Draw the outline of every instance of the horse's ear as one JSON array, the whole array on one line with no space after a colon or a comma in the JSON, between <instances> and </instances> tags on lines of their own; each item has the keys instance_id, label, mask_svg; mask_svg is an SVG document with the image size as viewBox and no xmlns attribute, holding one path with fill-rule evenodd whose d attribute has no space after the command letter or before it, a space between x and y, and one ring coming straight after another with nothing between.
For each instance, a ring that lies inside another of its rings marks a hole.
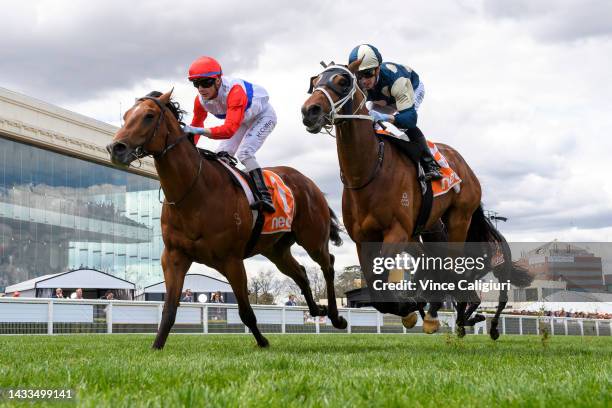
<instances>
[{"instance_id":1,"label":"horse's ear","mask_svg":"<svg viewBox=\"0 0 612 408\"><path fill-rule=\"evenodd\" d=\"M170 102L174 87L169 92L165 93L159 97L160 102L165 105L169 103Z\"/></svg>"},{"instance_id":2,"label":"horse's ear","mask_svg":"<svg viewBox=\"0 0 612 408\"><path fill-rule=\"evenodd\" d=\"M358 69L364 57L363 57L360 59L355 61L350 64L349 64L347 68L354 74L358 73Z\"/></svg>"}]
</instances>

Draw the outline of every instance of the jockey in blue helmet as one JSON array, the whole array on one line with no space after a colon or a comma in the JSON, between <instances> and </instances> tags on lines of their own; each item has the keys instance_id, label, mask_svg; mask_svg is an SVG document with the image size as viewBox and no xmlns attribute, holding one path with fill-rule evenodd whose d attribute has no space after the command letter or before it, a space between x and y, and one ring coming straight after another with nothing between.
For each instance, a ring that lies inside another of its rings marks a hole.
<instances>
[{"instance_id":1,"label":"jockey in blue helmet","mask_svg":"<svg viewBox=\"0 0 612 408\"><path fill-rule=\"evenodd\" d=\"M417 111L424 98L424 86L417 73L407 66L389 62L383 62L381 54L376 47L368 44L363 44L354 48L349 55L349 64L360 61L357 74L357 78L362 89L367 92L368 107L370 115L377 121L385 121L393 123L399 128L404 129L410 140L416 142L422 148L421 160L426 179L442 179L439 166L433 157L427 145L425 137L417 126ZM395 113L391 114L381 113L387 107L392 109Z\"/></svg>"}]
</instances>

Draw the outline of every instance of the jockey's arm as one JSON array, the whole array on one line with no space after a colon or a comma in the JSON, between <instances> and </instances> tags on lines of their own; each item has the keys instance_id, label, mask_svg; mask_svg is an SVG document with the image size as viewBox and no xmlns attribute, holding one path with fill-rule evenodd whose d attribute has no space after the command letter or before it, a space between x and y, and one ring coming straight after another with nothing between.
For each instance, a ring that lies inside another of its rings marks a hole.
<instances>
[{"instance_id":1,"label":"jockey's arm","mask_svg":"<svg viewBox=\"0 0 612 408\"><path fill-rule=\"evenodd\" d=\"M198 140L205 131L204 127L203 129L204 122L207 116L207 111L203 107L197 95L194 102L194 110L193 108L194 115L191 123L191 127L185 127L189 131L193 131L194 135L194 143L197 147ZM194 131L201 130L200 133Z\"/></svg>"},{"instance_id":2,"label":"jockey's arm","mask_svg":"<svg viewBox=\"0 0 612 408\"><path fill-rule=\"evenodd\" d=\"M198 97L196 95L194 103L194 110L193 108L194 115L191 124L191 126L196 127L203 127L205 119L207 118L207 112L202 105Z\"/></svg>"},{"instance_id":3,"label":"jockey's arm","mask_svg":"<svg viewBox=\"0 0 612 408\"><path fill-rule=\"evenodd\" d=\"M395 80L390 91L391 95L395 100L396 108L398 112L394 116L393 123L398 127L403 129L416 127L417 123L417 112L415 106L415 99L414 92L411 81L405 77L400 77Z\"/></svg>"},{"instance_id":4,"label":"jockey's arm","mask_svg":"<svg viewBox=\"0 0 612 408\"><path fill-rule=\"evenodd\" d=\"M223 125L210 128L203 128L204 121L207 116L207 112L202 106L197 96L194 106L194 117L191 124L192 128L188 130L196 134L195 144L197 144L200 134L212 139L221 140L228 139L232 137L238 129L242 123L248 102L247 95L240 86L236 85L229 92L227 98L227 108L225 120Z\"/></svg>"},{"instance_id":5,"label":"jockey's arm","mask_svg":"<svg viewBox=\"0 0 612 408\"><path fill-rule=\"evenodd\" d=\"M227 98L227 108L226 117L223 125L206 129L208 132L205 134L212 139L221 140L231 138L239 128L242 123L248 102L247 96L243 88L236 84L229 92Z\"/></svg>"}]
</instances>

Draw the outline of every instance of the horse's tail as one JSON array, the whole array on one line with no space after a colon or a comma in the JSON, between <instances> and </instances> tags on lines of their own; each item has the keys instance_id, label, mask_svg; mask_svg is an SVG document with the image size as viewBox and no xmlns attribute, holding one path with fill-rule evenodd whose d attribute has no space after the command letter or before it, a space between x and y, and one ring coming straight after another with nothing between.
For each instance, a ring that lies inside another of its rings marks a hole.
<instances>
[{"instance_id":1,"label":"horse's tail","mask_svg":"<svg viewBox=\"0 0 612 408\"><path fill-rule=\"evenodd\" d=\"M494 271L497 276L501 271L501 279L505 278L509 279L512 285L519 287L528 287L534 278L529 274L527 269L512 261L511 250L505 238L495 227L489 219L485 215L481 204L472 216L471 224L468 231L467 238L467 242L478 242L497 243L500 245L504 259L504 263L497 267Z\"/></svg>"},{"instance_id":2,"label":"horse's tail","mask_svg":"<svg viewBox=\"0 0 612 408\"><path fill-rule=\"evenodd\" d=\"M344 243L341 237L340 238L340 233L342 230L338 219L336 215L332 209L328 206L330 217L331 222L330 229L330 241L336 246L340 246Z\"/></svg>"}]
</instances>

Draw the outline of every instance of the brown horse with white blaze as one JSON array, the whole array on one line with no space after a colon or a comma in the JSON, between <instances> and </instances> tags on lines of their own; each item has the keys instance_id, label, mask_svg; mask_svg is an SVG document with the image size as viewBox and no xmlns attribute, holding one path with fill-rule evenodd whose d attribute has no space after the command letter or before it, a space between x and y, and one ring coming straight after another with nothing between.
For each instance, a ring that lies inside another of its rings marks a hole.
<instances>
[{"instance_id":1,"label":"brown horse with white blaze","mask_svg":"<svg viewBox=\"0 0 612 408\"><path fill-rule=\"evenodd\" d=\"M367 271L363 264L362 245L369 242L388 244L418 242L418 237L412 236L423 199L418 180L418 170L410 159L393 145L376 136L372 121L365 107L365 94L358 86L355 74L360 60L346 67L335 65L329 66L317 77L313 78L311 84L312 94L302 106L303 123L311 133L319 133L324 126L335 126L337 150L343 184L343 222L350 237L356 242L358 254L363 271ZM481 187L478 179L461 155L449 145L437 143L437 147L462 180L460 191L451 190L445 194L435 198L425 228L432 229L443 221L447 234L443 240L461 243L468 241L493 242L492 227L482 215L481 198ZM380 303L374 305L380 312L396 314L416 323L415 304ZM440 328L436 310L442 305L437 302L431 304L423 325L424 331L431 333ZM467 302L457 302L457 324L461 331L468 316L466 312ZM365 275L369 286L375 277ZM492 325L497 326L497 315Z\"/></svg>"},{"instance_id":2,"label":"brown horse with white blaze","mask_svg":"<svg viewBox=\"0 0 612 408\"><path fill-rule=\"evenodd\" d=\"M243 259L248 256L262 254L273 262L281 272L292 278L300 287L313 316L328 315L335 328L345 328L347 323L339 314L335 302L333 256L329 252L329 241L340 246L339 226L322 193L312 181L291 167L275 167L270 169L281 177L294 194L295 212L291 231L261 235L250 254L245 254L252 231L253 215L244 192L233 183L227 169L218 161L205 159L181 129L180 122L183 113L177 103L171 101L171 91L158 97L147 96L139 99L124 115L125 124L116 134L107 149L115 165L126 167L135 160L149 155L153 157L165 198L161 216L162 235L165 247L161 259L166 285L166 296L161 322L153 348L162 349L174 322L185 275L193 261L204 264L217 270L227 278L236 296L241 320L251 331L260 347L266 347L269 343L257 327L256 318L248 299L247 280ZM329 307L319 306L314 301L305 270L291 254L290 247L297 242L321 268L326 281Z\"/></svg>"}]
</instances>

